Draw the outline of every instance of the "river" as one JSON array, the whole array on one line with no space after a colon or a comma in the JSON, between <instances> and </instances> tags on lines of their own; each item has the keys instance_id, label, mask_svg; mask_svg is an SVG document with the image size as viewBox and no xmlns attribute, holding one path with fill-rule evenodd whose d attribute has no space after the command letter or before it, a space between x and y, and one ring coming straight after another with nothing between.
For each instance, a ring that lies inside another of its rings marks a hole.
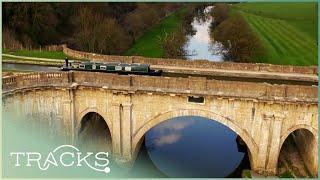
<instances>
[{"instance_id":1,"label":"river","mask_svg":"<svg viewBox=\"0 0 320 180\"><path fill-rule=\"evenodd\" d=\"M193 20L191 24L196 33L193 35L188 36L188 41L185 46L185 48L188 52L190 54L188 57L189 60L202 59L204 59L212 61L219 62L223 61L222 46L221 44L213 40L210 35L210 25L213 20L212 16L209 14L212 9L214 9L214 6L207 6L200 14L193 18Z\"/></svg>"}]
</instances>

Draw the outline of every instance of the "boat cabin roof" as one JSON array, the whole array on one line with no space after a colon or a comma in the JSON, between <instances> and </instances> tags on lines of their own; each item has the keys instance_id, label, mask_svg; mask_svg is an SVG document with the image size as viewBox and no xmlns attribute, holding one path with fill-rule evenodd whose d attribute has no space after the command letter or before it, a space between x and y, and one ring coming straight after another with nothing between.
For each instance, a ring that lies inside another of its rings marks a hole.
<instances>
[{"instance_id":1,"label":"boat cabin roof","mask_svg":"<svg viewBox=\"0 0 320 180\"><path fill-rule=\"evenodd\" d=\"M94 62L90 61L92 62L81 62L81 64L89 65L93 65L93 64L101 66L101 65L104 66L102 65L109 66L128 66L133 67L138 66L147 67L151 66L148 64L132 63L128 63L112 62Z\"/></svg>"}]
</instances>

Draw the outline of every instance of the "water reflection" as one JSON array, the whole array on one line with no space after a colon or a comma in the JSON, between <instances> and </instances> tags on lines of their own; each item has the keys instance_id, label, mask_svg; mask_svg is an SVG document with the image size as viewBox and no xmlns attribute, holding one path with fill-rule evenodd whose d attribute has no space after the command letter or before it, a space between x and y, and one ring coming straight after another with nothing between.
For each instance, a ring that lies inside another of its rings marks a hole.
<instances>
[{"instance_id":1,"label":"water reflection","mask_svg":"<svg viewBox=\"0 0 320 180\"><path fill-rule=\"evenodd\" d=\"M189 53L188 59L206 59L212 61L217 61L215 62L223 61L223 55L222 51L223 51L221 44L211 39L209 26L213 20L213 19L209 13L215 7L211 6L207 6L203 11L199 13L195 16L191 25L196 32L194 35L188 36L188 42L185 46L185 48Z\"/></svg>"},{"instance_id":2,"label":"water reflection","mask_svg":"<svg viewBox=\"0 0 320 180\"><path fill-rule=\"evenodd\" d=\"M225 126L215 121L201 117L191 116L186 116L172 119L164 122L158 125L147 132L145 136L145 141L149 156L157 168L169 177L226 177L235 171L242 161L244 159L245 153L238 151L237 143L236 142L237 134Z\"/></svg>"}]
</instances>

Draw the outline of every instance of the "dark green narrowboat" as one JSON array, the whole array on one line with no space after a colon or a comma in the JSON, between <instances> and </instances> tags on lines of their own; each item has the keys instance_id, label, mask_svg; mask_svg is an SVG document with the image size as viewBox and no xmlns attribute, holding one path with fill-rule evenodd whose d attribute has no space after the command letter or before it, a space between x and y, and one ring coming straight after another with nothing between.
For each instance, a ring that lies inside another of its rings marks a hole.
<instances>
[{"instance_id":1,"label":"dark green narrowboat","mask_svg":"<svg viewBox=\"0 0 320 180\"><path fill-rule=\"evenodd\" d=\"M89 61L81 62L70 62L66 59L64 64L60 70L67 71L71 70L84 71L105 72L109 73L128 74L137 74L148 75L152 75L156 76L157 75L161 75L162 71L163 70L152 70L150 69L150 65L148 64L131 63L131 64L127 63L107 62L106 63Z\"/></svg>"}]
</instances>

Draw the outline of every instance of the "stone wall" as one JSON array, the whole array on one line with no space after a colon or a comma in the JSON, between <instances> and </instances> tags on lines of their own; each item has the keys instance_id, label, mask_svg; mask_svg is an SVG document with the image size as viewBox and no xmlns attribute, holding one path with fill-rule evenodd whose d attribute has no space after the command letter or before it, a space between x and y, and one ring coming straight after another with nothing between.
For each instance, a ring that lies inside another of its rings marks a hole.
<instances>
[{"instance_id":1,"label":"stone wall","mask_svg":"<svg viewBox=\"0 0 320 180\"><path fill-rule=\"evenodd\" d=\"M115 61L113 62L136 63L141 63L153 65L174 66L181 67L213 69L236 70L262 71L271 72L290 73L313 74L317 74L318 70L317 71L317 66L292 66L276 65L257 63L243 63L221 62L213 62L206 60L202 60L190 61L178 59L151 58L142 57L138 56L124 56L108 55L104 55L92 53L83 52L70 49L65 45L63 45L63 52L67 55L74 58L83 59L87 59L97 61L104 61L108 62Z\"/></svg>"},{"instance_id":2,"label":"stone wall","mask_svg":"<svg viewBox=\"0 0 320 180\"><path fill-rule=\"evenodd\" d=\"M224 96L238 98L253 98L262 100L266 100L308 102L316 103L318 98L317 86L280 85L273 85L262 83L228 81L210 80L203 78L191 77L187 78L175 77L164 77L142 76L129 76L114 74L87 72L51 72L49 73L35 73L22 75L10 76L3 78L3 91L9 91L15 89L37 86L62 86L69 87L74 81L79 85L85 85L101 87L112 89L138 91L145 91L165 93L170 93L191 94L207 96Z\"/></svg>"},{"instance_id":3,"label":"stone wall","mask_svg":"<svg viewBox=\"0 0 320 180\"><path fill-rule=\"evenodd\" d=\"M21 74L3 77L2 80L2 88L4 91L9 90L35 86L37 87L44 86L66 85L69 81L68 72L49 72L45 73L35 73Z\"/></svg>"}]
</instances>

